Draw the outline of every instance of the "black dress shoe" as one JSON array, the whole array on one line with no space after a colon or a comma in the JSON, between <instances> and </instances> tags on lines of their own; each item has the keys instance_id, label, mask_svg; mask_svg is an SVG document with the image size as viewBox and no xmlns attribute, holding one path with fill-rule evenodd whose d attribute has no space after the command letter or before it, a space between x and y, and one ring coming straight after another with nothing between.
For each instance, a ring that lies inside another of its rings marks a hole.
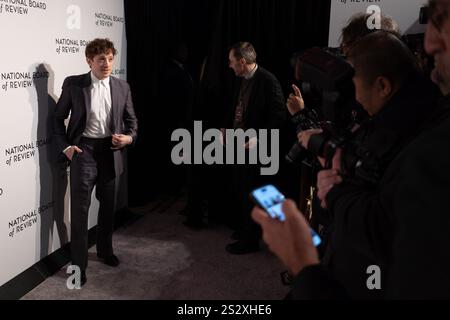
<instances>
[{"instance_id":1,"label":"black dress shoe","mask_svg":"<svg viewBox=\"0 0 450 320\"><path fill-rule=\"evenodd\" d=\"M112 267L116 267L120 265L120 262L118 258L114 254L107 257L103 257L103 255L96 254L101 259L103 259L103 263L107 265Z\"/></svg>"},{"instance_id":2,"label":"black dress shoe","mask_svg":"<svg viewBox=\"0 0 450 320\"><path fill-rule=\"evenodd\" d=\"M85 271L81 271L80 283L82 287L83 286L86 284L87 280L86 273Z\"/></svg>"},{"instance_id":3,"label":"black dress shoe","mask_svg":"<svg viewBox=\"0 0 450 320\"><path fill-rule=\"evenodd\" d=\"M240 255L252 253L260 251L260 249L259 244L255 244L242 241L237 241L237 242L230 244L227 245L225 249L228 253L236 255Z\"/></svg>"}]
</instances>

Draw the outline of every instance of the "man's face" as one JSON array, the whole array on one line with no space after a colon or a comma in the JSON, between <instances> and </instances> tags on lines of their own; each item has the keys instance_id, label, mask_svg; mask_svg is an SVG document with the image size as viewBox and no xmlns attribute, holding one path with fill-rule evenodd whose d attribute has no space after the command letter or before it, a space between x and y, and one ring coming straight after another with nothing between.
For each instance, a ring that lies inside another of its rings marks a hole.
<instances>
[{"instance_id":1,"label":"man's face","mask_svg":"<svg viewBox=\"0 0 450 320\"><path fill-rule=\"evenodd\" d=\"M231 50L229 53L229 66L234 72L236 76L241 77L245 75L245 59L237 59L234 54L234 50Z\"/></svg>"},{"instance_id":2,"label":"man's face","mask_svg":"<svg viewBox=\"0 0 450 320\"><path fill-rule=\"evenodd\" d=\"M377 98L376 92L375 85L371 85L367 84L365 80L359 75L355 75L353 80L355 87L356 100L360 103L367 112L372 116L377 113L379 102Z\"/></svg>"},{"instance_id":3,"label":"man's face","mask_svg":"<svg viewBox=\"0 0 450 320\"><path fill-rule=\"evenodd\" d=\"M364 77L360 75L353 62L351 59L347 59L348 63L355 69L355 74L353 78L353 82L355 87L355 93L356 101L361 104L364 109L370 114L368 115L373 115L375 107L373 103L376 103L375 87L374 85L370 85L365 81Z\"/></svg>"},{"instance_id":4,"label":"man's face","mask_svg":"<svg viewBox=\"0 0 450 320\"><path fill-rule=\"evenodd\" d=\"M100 54L95 56L91 59L87 58L87 61L89 65L94 76L100 80L102 80L110 76L112 69L114 60L114 56L112 52L110 52L106 54Z\"/></svg>"},{"instance_id":5,"label":"man's face","mask_svg":"<svg viewBox=\"0 0 450 320\"><path fill-rule=\"evenodd\" d=\"M432 73L432 79L440 88L443 94L446 95L450 93L450 20L448 15L450 7L450 0L437 0L430 2L436 4L430 12L429 22L427 28L425 39L425 48L428 54L434 56L435 60L435 68Z\"/></svg>"}]
</instances>

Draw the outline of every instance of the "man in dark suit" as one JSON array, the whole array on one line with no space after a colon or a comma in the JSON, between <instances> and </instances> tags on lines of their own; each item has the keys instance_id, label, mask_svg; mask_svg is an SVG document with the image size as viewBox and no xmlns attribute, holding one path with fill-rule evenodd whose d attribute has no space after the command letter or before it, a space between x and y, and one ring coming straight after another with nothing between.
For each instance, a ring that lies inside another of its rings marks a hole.
<instances>
[{"instance_id":1,"label":"man in dark suit","mask_svg":"<svg viewBox=\"0 0 450 320\"><path fill-rule=\"evenodd\" d=\"M114 58L117 52L112 42L108 39L94 39L86 48L86 60L92 70L86 74L65 78L61 95L56 108L54 125L55 139L62 161L69 161L71 174L71 247L72 265L80 267L81 273L81 284L86 283L86 270L88 262L88 216L92 190L96 186L96 196L100 203L98 215L97 254L107 265L115 267L119 265L119 260L114 254L112 244L115 204L115 179L124 172L124 148L134 143L137 135L137 121L134 110L129 85L124 81L111 76ZM64 121L71 114L67 129Z\"/></svg>"},{"instance_id":2,"label":"man in dark suit","mask_svg":"<svg viewBox=\"0 0 450 320\"><path fill-rule=\"evenodd\" d=\"M246 130L251 129L280 129L287 117L287 112L284 106L284 98L280 83L275 76L258 65L256 61L257 55L252 44L245 41L232 46L229 53L229 66L239 78L233 99L231 110L224 127L229 128ZM258 165L235 165L232 170L234 199L235 207L235 225L237 242L227 245L226 250L232 254L245 254L259 251L260 229L252 220L250 216L252 204L248 196L252 190L269 181L269 179L261 177ZM256 147L258 143L257 137L253 137L245 144L245 149L249 150Z\"/></svg>"}]
</instances>

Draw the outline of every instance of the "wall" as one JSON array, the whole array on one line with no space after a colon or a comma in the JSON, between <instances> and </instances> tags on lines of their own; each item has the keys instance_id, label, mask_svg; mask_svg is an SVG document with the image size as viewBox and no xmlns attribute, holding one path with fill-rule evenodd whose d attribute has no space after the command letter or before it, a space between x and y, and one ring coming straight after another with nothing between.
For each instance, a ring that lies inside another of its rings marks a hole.
<instances>
[{"instance_id":1,"label":"wall","mask_svg":"<svg viewBox=\"0 0 450 320\"><path fill-rule=\"evenodd\" d=\"M339 47L341 30L345 26L347 22L355 13L362 12L366 12L368 7L372 5L376 5L380 7L382 13L392 16L396 20L404 34L412 34L424 32L424 27L418 23L420 8L428 2L425 0L378 0L368 1L342 0L332 0L331 9L331 15L329 39L329 47Z\"/></svg>"},{"instance_id":2,"label":"wall","mask_svg":"<svg viewBox=\"0 0 450 320\"><path fill-rule=\"evenodd\" d=\"M67 172L55 163L55 151L53 147L51 119L60 93L63 80L68 75L85 73L89 71L84 55L85 45L95 37L108 37L114 42L119 51L115 64L114 76L126 79L126 45L123 0L38 0L0 0L0 28L1 32L0 67L0 286L13 278L59 248L70 239L69 197L66 187ZM96 224L96 211L98 204L94 199L90 216L90 228Z\"/></svg>"}]
</instances>

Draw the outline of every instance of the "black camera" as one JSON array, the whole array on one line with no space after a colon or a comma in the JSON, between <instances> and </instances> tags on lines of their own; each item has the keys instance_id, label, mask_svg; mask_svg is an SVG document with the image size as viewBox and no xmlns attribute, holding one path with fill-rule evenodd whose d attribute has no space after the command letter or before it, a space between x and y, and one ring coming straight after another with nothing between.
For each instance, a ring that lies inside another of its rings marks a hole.
<instances>
[{"instance_id":1,"label":"black camera","mask_svg":"<svg viewBox=\"0 0 450 320\"><path fill-rule=\"evenodd\" d=\"M320 107L306 108L294 116L293 120L297 128L297 133L310 129L323 129L323 134L314 136L309 151L316 156L328 158L328 148L337 144L335 142L344 140L349 128L354 120L354 116L353 112L356 106L354 85L352 80L354 73L354 69L336 52L331 53L329 49L325 50L320 48L312 48L297 56L297 60L295 66L295 76L297 80L307 84L311 88L311 92L316 92L320 96L315 100L319 102ZM306 150L302 147L300 143L296 143L291 149L286 158L287 161L292 162L303 161L307 154Z\"/></svg>"},{"instance_id":2,"label":"black camera","mask_svg":"<svg viewBox=\"0 0 450 320\"><path fill-rule=\"evenodd\" d=\"M320 92L320 107L306 108L293 116L293 120L297 127L297 133L311 129L322 129L323 134L313 135L310 139L307 151L299 142L294 145L286 156L286 160L292 163L301 162L305 163L310 158L321 157L325 159L327 168L331 167L332 161L338 147L344 150L343 164L341 169L342 175L357 176L365 181L375 183L379 178L378 174L379 170L377 158L360 143L355 137L368 120L367 114L356 101L353 81L354 69L343 57L327 49L313 48L306 51L297 58L296 71L296 80L308 83L314 92Z\"/></svg>"}]
</instances>

